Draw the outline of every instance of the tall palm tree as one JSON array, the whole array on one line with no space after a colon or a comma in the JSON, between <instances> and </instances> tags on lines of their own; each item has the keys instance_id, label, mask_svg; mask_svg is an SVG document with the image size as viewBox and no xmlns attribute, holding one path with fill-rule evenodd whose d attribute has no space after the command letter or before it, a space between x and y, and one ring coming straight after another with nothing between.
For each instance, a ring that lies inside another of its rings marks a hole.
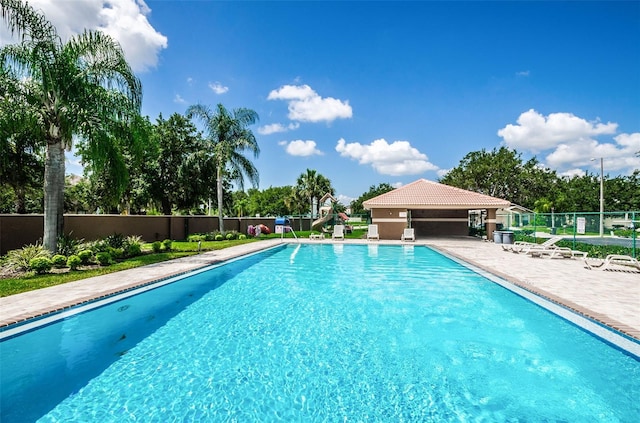
<instances>
[{"instance_id":1,"label":"tall palm tree","mask_svg":"<svg viewBox=\"0 0 640 423\"><path fill-rule=\"evenodd\" d=\"M258 114L253 110L246 108L240 108L229 111L222 104L218 104L215 110L201 104L188 107L187 112L187 117L200 119L204 125L204 137L211 145L211 157L214 162L216 171L216 189L220 232L224 232L223 209L223 182L225 178L233 180L242 191L244 187L244 178L247 177L256 188L259 183L259 174L252 162L243 155L244 151L252 152L257 159L260 151L254 134L247 127L257 122Z\"/></svg>"},{"instance_id":2,"label":"tall palm tree","mask_svg":"<svg viewBox=\"0 0 640 423\"><path fill-rule=\"evenodd\" d=\"M300 175L297 180L297 185L296 189L299 190L301 195L308 199L309 199L311 215L317 214L319 205L317 203L314 211L313 200L319 200L324 194L329 193L334 194L334 190L331 186L329 179L319 173L315 170L307 169L306 172Z\"/></svg>"},{"instance_id":3,"label":"tall palm tree","mask_svg":"<svg viewBox=\"0 0 640 423\"><path fill-rule=\"evenodd\" d=\"M65 175L65 149L71 149L74 135L83 141L82 149L83 160L89 169L111 169L115 185L123 189L126 182L127 173L119 148L119 139L126 136L129 130L128 125L132 118L139 115L142 96L141 84L126 61L120 45L108 35L97 31L86 31L63 43L54 27L43 14L21 0L0 0L0 14L11 33L20 37L20 43L4 46L0 51L0 63L5 71L15 80L30 79L34 84L21 86L33 88L23 93L30 105L36 109L39 122L45 132L46 152L44 178L44 247L55 252L58 235L62 234Z\"/></svg>"}]
</instances>

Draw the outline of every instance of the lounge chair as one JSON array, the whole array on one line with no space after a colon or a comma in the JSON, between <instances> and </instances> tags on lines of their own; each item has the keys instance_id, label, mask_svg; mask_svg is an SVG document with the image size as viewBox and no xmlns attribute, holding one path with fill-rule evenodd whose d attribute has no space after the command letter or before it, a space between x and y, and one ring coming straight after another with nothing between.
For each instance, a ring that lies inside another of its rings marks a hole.
<instances>
[{"instance_id":1,"label":"lounge chair","mask_svg":"<svg viewBox=\"0 0 640 423\"><path fill-rule=\"evenodd\" d=\"M415 241L415 237L414 228L405 228L403 233L401 237L401 241Z\"/></svg>"},{"instance_id":2,"label":"lounge chair","mask_svg":"<svg viewBox=\"0 0 640 423\"><path fill-rule=\"evenodd\" d=\"M540 250L546 250L554 248L556 243L564 238L557 236L548 239L542 243L534 243L523 241L517 241L513 244L509 245L502 245L503 250L512 252L517 253L527 253L530 251L535 249Z\"/></svg>"},{"instance_id":3,"label":"lounge chair","mask_svg":"<svg viewBox=\"0 0 640 423\"><path fill-rule=\"evenodd\" d=\"M526 254L532 257L542 257L547 256L550 258L571 258L582 257L583 259L587 257L588 253L583 251L573 250L567 247L558 247L553 245L546 248L533 248L528 250Z\"/></svg>"},{"instance_id":4,"label":"lounge chair","mask_svg":"<svg viewBox=\"0 0 640 423\"><path fill-rule=\"evenodd\" d=\"M332 239L340 239L344 240L344 229L345 229L344 225L335 225L333 229Z\"/></svg>"},{"instance_id":5,"label":"lounge chair","mask_svg":"<svg viewBox=\"0 0 640 423\"><path fill-rule=\"evenodd\" d=\"M375 239L379 240L378 225L376 224L369 224L368 227L367 236L367 240Z\"/></svg>"},{"instance_id":6,"label":"lounge chair","mask_svg":"<svg viewBox=\"0 0 640 423\"><path fill-rule=\"evenodd\" d=\"M623 267L632 268L640 271L640 263L637 259L627 255L621 255L613 254L611 255L607 255L605 259L600 261L596 263L593 259L589 260L585 258L584 262L586 266L589 270L595 269L606 270L627 270Z\"/></svg>"}]
</instances>

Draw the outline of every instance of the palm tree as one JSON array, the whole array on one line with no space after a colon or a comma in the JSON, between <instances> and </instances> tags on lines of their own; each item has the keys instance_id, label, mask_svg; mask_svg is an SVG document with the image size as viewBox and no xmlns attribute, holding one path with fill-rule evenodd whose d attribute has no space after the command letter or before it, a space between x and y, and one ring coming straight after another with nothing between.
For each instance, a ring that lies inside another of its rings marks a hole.
<instances>
[{"instance_id":1,"label":"palm tree","mask_svg":"<svg viewBox=\"0 0 640 423\"><path fill-rule=\"evenodd\" d=\"M211 145L211 155L216 171L216 184L219 226L219 231L224 232L223 209L223 178L228 178L236 182L239 189L244 190L244 176L246 176L256 188L259 183L259 174L252 162L242 154L246 151L252 152L257 159L260 151L255 136L247 126L257 122L258 116L256 112L247 108L240 108L229 111L222 104L218 104L216 109L212 110L207 106L200 104L188 107L187 117L191 118L195 117L200 119L205 126L204 131L205 138Z\"/></svg>"},{"instance_id":2,"label":"palm tree","mask_svg":"<svg viewBox=\"0 0 640 423\"><path fill-rule=\"evenodd\" d=\"M297 190L299 190L301 195L308 199L309 199L311 215L317 214L317 210L318 204L316 204L316 210L313 206L314 200L318 200L326 193L334 194L334 190L331 186L329 179L320 174L315 170L307 169L306 172L300 175L297 180Z\"/></svg>"},{"instance_id":3,"label":"palm tree","mask_svg":"<svg viewBox=\"0 0 640 423\"><path fill-rule=\"evenodd\" d=\"M104 32L86 31L63 43L54 27L43 14L21 0L0 0L0 14L11 33L20 36L21 43L4 46L0 51L0 63L5 71L16 81L27 79L34 83L23 87L33 87L23 94L36 112L39 123L45 132L46 153L44 177L44 231L43 244L48 250L55 251L58 236L62 234L65 178L65 149L71 149L74 135L83 141L81 152L85 164L89 170L110 169L116 186L123 189L128 175L119 148L119 139L126 137L129 131L128 124L140 111L142 92L141 84L126 61L120 45Z\"/></svg>"}]
</instances>

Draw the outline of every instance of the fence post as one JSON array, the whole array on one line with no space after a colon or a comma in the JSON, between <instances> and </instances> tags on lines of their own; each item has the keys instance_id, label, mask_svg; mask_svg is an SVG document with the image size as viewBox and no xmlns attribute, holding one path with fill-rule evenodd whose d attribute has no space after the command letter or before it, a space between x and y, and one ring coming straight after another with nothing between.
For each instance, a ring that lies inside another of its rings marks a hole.
<instances>
[{"instance_id":1,"label":"fence post","mask_svg":"<svg viewBox=\"0 0 640 423\"><path fill-rule=\"evenodd\" d=\"M576 250L575 249L576 247L576 243L577 225L577 216L576 212L574 212L573 217L573 240L572 249Z\"/></svg>"},{"instance_id":2,"label":"fence post","mask_svg":"<svg viewBox=\"0 0 640 423\"><path fill-rule=\"evenodd\" d=\"M632 215L631 219L632 223L632 255L635 259L637 257L636 252L636 238L637 240L636 231L636 223L635 212L632 211Z\"/></svg>"}]
</instances>

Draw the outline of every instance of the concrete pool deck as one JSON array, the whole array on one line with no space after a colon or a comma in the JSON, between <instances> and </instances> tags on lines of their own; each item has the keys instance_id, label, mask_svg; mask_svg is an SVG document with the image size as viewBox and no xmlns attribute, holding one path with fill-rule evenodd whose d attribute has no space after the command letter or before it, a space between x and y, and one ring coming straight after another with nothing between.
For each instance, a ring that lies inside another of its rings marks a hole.
<instances>
[{"instance_id":1,"label":"concrete pool deck","mask_svg":"<svg viewBox=\"0 0 640 423\"><path fill-rule=\"evenodd\" d=\"M631 271L606 271L586 269L582 259L564 259L532 258L525 255L502 251L501 245L468 237L454 238L426 238L404 244L429 246L498 276L518 286L640 340L640 273ZM38 290L0 298L0 328L44 315L151 283L213 264L235 258L281 244L281 239L271 239L260 242L245 244L234 247L81 280ZM370 241L345 239L336 243L357 244L401 244L400 241ZM331 239L319 240L300 239L305 243L331 243ZM297 242L288 238L287 242Z\"/></svg>"}]
</instances>

